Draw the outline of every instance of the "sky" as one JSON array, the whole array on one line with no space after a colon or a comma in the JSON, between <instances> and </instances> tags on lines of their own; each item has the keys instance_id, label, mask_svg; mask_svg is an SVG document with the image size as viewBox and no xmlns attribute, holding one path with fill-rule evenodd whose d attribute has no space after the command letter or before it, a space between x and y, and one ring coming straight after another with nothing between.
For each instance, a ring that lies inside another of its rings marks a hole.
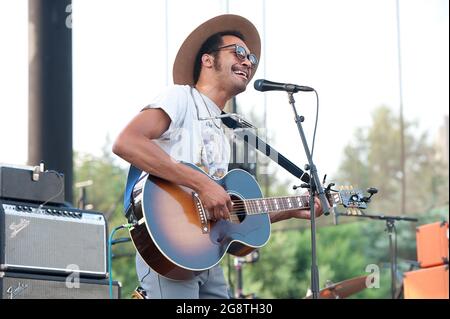
<instances>
[{"instance_id":1,"label":"sky","mask_svg":"<svg viewBox=\"0 0 450 319\"><path fill-rule=\"evenodd\" d=\"M252 21L260 32L263 47L260 65L254 79L265 78L272 81L292 83L314 87L319 94L320 108L314 158L319 174L336 174L345 146L358 140L353 131L358 127L367 127L370 123L372 110L384 104L398 114L400 109L399 70L396 1L392 0L245 0L93 0L89 1L73 0L72 12L73 50L73 112L74 128L73 139L74 151L99 155L108 138L112 141L131 118L167 85L172 83L171 67L179 46L188 34L201 23L214 16L226 13L239 14ZM432 138L448 113L449 101L449 11L447 0L400 0L400 38L404 118L408 121L418 121L420 132L427 132ZM0 163L22 165L27 161L28 91L28 27L27 0L0 0L0 38L2 42L0 55ZM307 162L294 119L293 111L284 92L256 92L251 81L246 92L237 97L239 112L248 119L256 115L260 117L266 112L266 131L271 144L295 163L301 167ZM311 93L297 93L295 97L298 113L305 116L304 129L308 142L312 139L316 108L315 96Z\"/></svg>"}]
</instances>

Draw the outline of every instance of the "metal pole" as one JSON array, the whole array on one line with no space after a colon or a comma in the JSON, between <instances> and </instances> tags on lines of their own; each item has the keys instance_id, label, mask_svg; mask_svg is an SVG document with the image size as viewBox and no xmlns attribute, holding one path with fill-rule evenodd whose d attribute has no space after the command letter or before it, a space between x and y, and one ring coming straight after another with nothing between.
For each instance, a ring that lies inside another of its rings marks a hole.
<instances>
[{"instance_id":1,"label":"metal pole","mask_svg":"<svg viewBox=\"0 0 450 319\"><path fill-rule=\"evenodd\" d=\"M166 52L165 57L166 77L166 86L169 85L169 72L170 74L169 67L169 60L168 62L169 50L168 46L169 39L168 41L169 36L168 13L169 10L168 5L168 1L170 0L166 0L165 3L165 31L166 35L165 40L165 48Z\"/></svg>"},{"instance_id":2,"label":"metal pole","mask_svg":"<svg viewBox=\"0 0 450 319\"><path fill-rule=\"evenodd\" d=\"M396 0L397 26L398 62L399 89L400 109L400 143L400 147L401 155L400 153L401 171L401 214L404 215L406 211L405 207L406 203L406 185L405 156L404 128L403 107L402 79L402 74L401 45L400 40L401 36L400 29L399 0Z\"/></svg>"},{"instance_id":3,"label":"metal pole","mask_svg":"<svg viewBox=\"0 0 450 319\"><path fill-rule=\"evenodd\" d=\"M54 170L64 174L65 182L65 199L68 203L73 201L72 193L73 168L72 131L72 43L71 20L71 0L29 0L29 100L28 165L38 165L42 160L48 170Z\"/></svg>"},{"instance_id":4,"label":"metal pole","mask_svg":"<svg viewBox=\"0 0 450 319\"><path fill-rule=\"evenodd\" d=\"M397 285L396 281L397 271L397 266L396 259L397 261L396 250L396 238L395 225L394 226L395 221L393 220L386 220L386 227L387 225L386 231L388 232L389 240L390 259L391 273L391 298L394 299L396 298L396 287Z\"/></svg>"},{"instance_id":5,"label":"metal pole","mask_svg":"<svg viewBox=\"0 0 450 319\"><path fill-rule=\"evenodd\" d=\"M237 289L235 293L235 298L239 299L242 298L243 298L243 280L242 269L243 263L241 262L240 261L238 257L235 257L234 263L235 261L235 267L237 274L236 273L237 279Z\"/></svg>"},{"instance_id":6,"label":"metal pole","mask_svg":"<svg viewBox=\"0 0 450 319\"><path fill-rule=\"evenodd\" d=\"M267 44L266 25L266 0L263 0L262 4L263 16L262 33L263 39L262 58L264 67L263 68L263 78L266 79L266 70L267 66L266 59L266 48ZM268 137L267 132L267 95L263 93L263 121L265 137L266 142ZM268 161L265 161L265 169L264 182L265 196L270 196L269 184L268 165L269 165Z\"/></svg>"}]
</instances>

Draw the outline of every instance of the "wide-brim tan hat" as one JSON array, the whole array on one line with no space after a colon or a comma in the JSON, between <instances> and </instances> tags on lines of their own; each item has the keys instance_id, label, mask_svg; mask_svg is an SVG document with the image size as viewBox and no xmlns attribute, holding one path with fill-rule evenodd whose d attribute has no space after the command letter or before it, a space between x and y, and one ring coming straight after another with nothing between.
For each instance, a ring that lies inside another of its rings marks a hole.
<instances>
[{"instance_id":1,"label":"wide-brim tan hat","mask_svg":"<svg viewBox=\"0 0 450 319\"><path fill-rule=\"evenodd\" d=\"M228 14L224 14L213 18L205 22L195 29L186 39L181 46L176 56L173 68L173 80L174 84L187 85L194 86L194 67L196 57L201 47L206 40L215 33L227 31L239 31L245 38L245 43L251 52L260 59L261 46L261 42L259 34L255 26L247 19L238 15ZM258 64L253 69L249 82L255 74Z\"/></svg>"}]
</instances>

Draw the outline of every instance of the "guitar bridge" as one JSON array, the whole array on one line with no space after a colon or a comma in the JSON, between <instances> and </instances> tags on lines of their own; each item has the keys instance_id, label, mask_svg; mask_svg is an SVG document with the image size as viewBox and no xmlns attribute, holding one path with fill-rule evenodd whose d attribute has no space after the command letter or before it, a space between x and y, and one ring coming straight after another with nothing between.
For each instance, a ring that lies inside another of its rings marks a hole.
<instances>
[{"instance_id":1,"label":"guitar bridge","mask_svg":"<svg viewBox=\"0 0 450 319\"><path fill-rule=\"evenodd\" d=\"M208 217L206 212L203 206L198 194L194 192L192 192L192 197L194 201L196 210L200 221L202 233L205 234L209 233L210 231L208 223Z\"/></svg>"}]
</instances>

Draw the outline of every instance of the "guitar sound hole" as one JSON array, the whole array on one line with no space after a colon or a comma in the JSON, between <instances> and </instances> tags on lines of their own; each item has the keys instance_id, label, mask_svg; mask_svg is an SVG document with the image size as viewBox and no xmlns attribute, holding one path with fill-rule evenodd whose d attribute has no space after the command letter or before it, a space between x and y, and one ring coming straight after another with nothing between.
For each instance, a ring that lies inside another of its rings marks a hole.
<instances>
[{"instance_id":1,"label":"guitar sound hole","mask_svg":"<svg viewBox=\"0 0 450 319\"><path fill-rule=\"evenodd\" d=\"M247 213L243 204L242 199L235 195L231 195L231 201L232 199L234 209L231 213L230 218L231 222L236 223L242 223L247 215Z\"/></svg>"}]
</instances>

